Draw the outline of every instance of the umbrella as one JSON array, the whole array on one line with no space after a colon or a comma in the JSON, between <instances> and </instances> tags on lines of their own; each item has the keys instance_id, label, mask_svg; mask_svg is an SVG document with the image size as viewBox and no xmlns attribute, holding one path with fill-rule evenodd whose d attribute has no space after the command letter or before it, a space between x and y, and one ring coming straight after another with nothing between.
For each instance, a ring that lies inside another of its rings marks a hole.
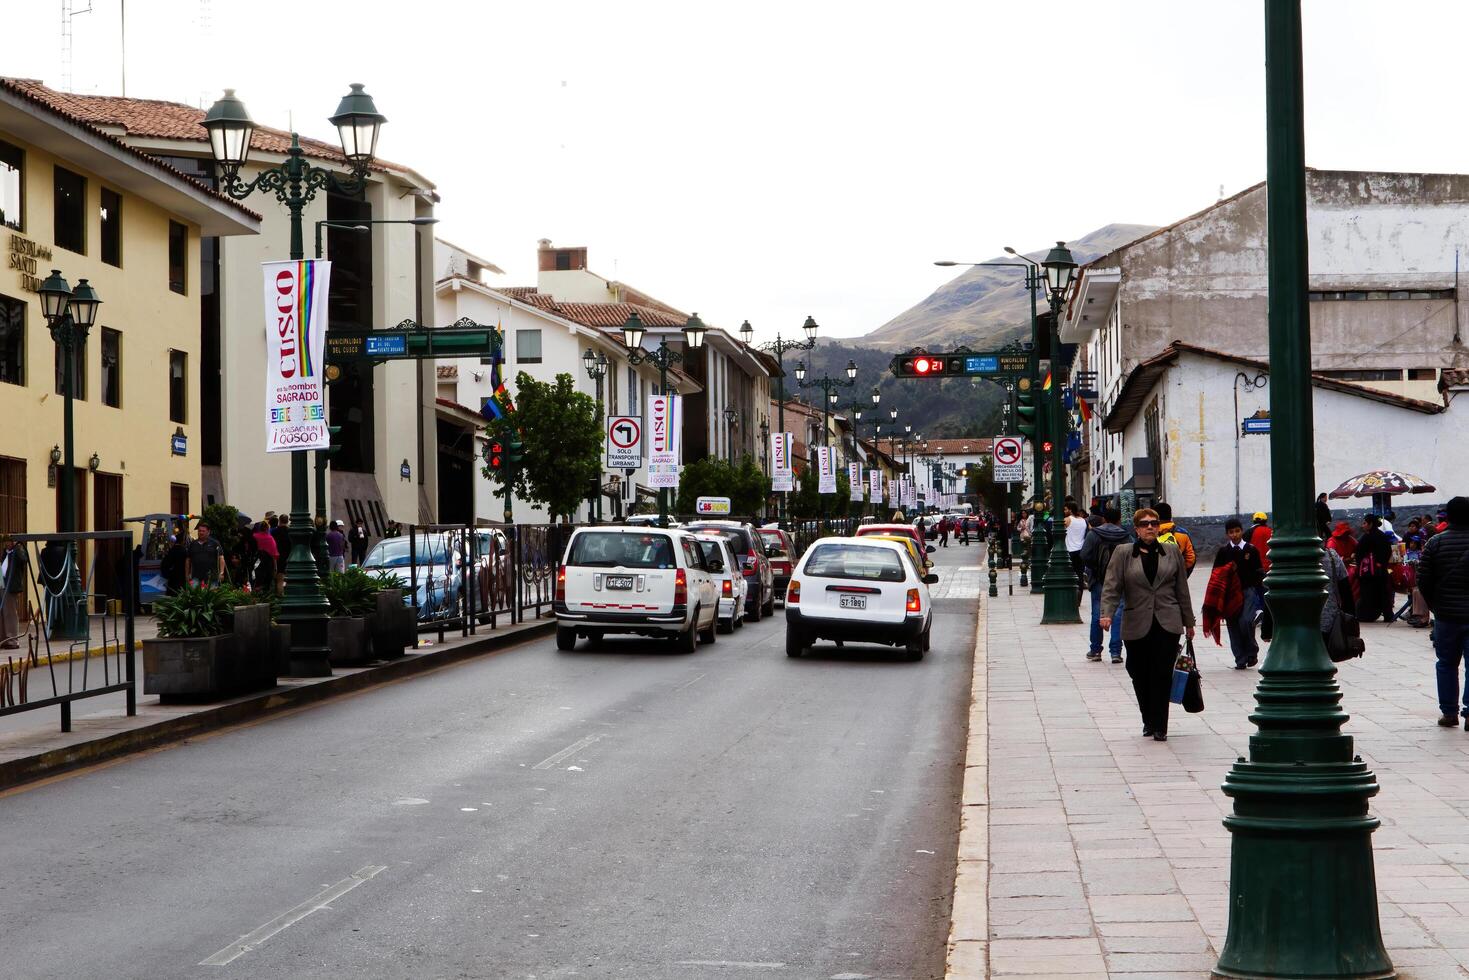
<instances>
[{"instance_id":1,"label":"umbrella","mask_svg":"<svg viewBox=\"0 0 1469 980\"><path fill-rule=\"evenodd\" d=\"M1353 477L1343 482L1328 495L1332 499L1425 493L1436 492L1436 487L1416 475L1392 470L1374 470Z\"/></svg>"}]
</instances>

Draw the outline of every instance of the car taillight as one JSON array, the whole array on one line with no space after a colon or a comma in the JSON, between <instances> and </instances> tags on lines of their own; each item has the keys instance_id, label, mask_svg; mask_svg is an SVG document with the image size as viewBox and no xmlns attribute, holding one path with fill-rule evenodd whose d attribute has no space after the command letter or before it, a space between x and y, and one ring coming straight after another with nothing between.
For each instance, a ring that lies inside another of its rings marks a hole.
<instances>
[{"instance_id":1,"label":"car taillight","mask_svg":"<svg viewBox=\"0 0 1469 980\"><path fill-rule=\"evenodd\" d=\"M722 579L722 595L725 597L732 597L732 581L728 578Z\"/></svg>"},{"instance_id":2,"label":"car taillight","mask_svg":"<svg viewBox=\"0 0 1469 980\"><path fill-rule=\"evenodd\" d=\"M920 612L921 608L919 591L916 589L907 589L906 612Z\"/></svg>"},{"instance_id":3,"label":"car taillight","mask_svg":"<svg viewBox=\"0 0 1469 980\"><path fill-rule=\"evenodd\" d=\"M789 585L786 601L787 604L798 604L800 601L800 582L797 580L792 580Z\"/></svg>"},{"instance_id":4,"label":"car taillight","mask_svg":"<svg viewBox=\"0 0 1469 980\"><path fill-rule=\"evenodd\" d=\"M743 569L752 570L756 568L758 564L758 558L755 552L751 551L744 556L742 560Z\"/></svg>"},{"instance_id":5,"label":"car taillight","mask_svg":"<svg viewBox=\"0 0 1469 980\"><path fill-rule=\"evenodd\" d=\"M555 601L564 602L566 597L566 569L564 565L558 566L555 590Z\"/></svg>"},{"instance_id":6,"label":"car taillight","mask_svg":"<svg viewBox=\"0 0 1469 980\"><path fill-rule=\"evenodd\" d=\"M676 569L674 601L674 605L683 605L687 603L687 579L686 572L682 569Z\"/></svg>"}]
</instances>

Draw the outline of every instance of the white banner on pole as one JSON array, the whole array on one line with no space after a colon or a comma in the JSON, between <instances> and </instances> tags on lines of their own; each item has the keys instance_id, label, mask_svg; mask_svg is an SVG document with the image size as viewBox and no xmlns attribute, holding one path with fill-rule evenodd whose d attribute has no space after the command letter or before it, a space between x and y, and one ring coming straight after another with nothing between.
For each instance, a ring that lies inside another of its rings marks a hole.
<instances>
[{"instance_id":1,"label":"white banner on pole","mask_svg":"<svg viewBox=\"0 0 1469 980\"><path fill-rule=\"evenodd\" d=\"M834 465L834 453L830 447L816 447L816 459L818 474L818 494L835 494L837 490L837 483Z\"/></svg>"},{"instance_id":2,"label":"white banner on pole","mask_svg":"<svg viewBox=\"0 0 1469 980\"><path fill-rule=\"evenodd\" d=\"M331 262L324 260L263 262L265 325L267 345L266 393L267 453L329 448L324 378L327 301Z\"/></svg>"},{"instance_id":3,"label":"white banner on pole","mask_svg":"<svg viewBox=\"0 0 1469 980\"><path fill-rule=\"evenodd\" d=\"M880 470L869 470L869 494L871 502L875 503L882 503L883 499L883 478Z\"/></svg>"},{"instance_id":4,"label":"white banner on pole","mask_svg":"<svg viewBox=\"0 0 1469 980\"><path fill-rule=\"evenodd\" d=\"M649 463L681 464L681 438L682 420L681 397L676 395L660 395L649 398L649 420L648 425Z\"/></svg>"},{"instance_id":5,"label":"white banner on pole","mask_svg":"<svg viewBox=\"0 0 1469 980\"><path fill-rule=\"evenodd\" d=\"M857 462L848 462L849 493L852 499L861 500L865 498L865 487L861 475L861 464Z\"/></svg>"}]
</instances>

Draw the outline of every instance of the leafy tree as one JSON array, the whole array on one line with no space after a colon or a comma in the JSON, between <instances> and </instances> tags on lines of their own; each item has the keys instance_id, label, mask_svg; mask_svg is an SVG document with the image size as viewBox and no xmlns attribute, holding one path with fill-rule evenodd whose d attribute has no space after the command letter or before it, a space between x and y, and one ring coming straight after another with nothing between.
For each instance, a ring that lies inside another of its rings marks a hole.
<instances>
[{"instance_id":1,"label":"leafy tree","mask_svg":"<svg viewBox=\"0 0 1469 980\"><path fill-rule=\"evenodd\" d=\"M845 472L839 471L837 475L837 491L835 495L823 495L818 492L819 477L813 465L797 473L795 490L790 494L790 514L799 519L813 519L823 517L842 517L847 515L850 498L850 485Z\"/></svg>"},{"instance_id":2,"label":"leafy tree","mask_svg":"<svg viewBox=\"0 0 1469 980\"><path fill-rule=\"evenodd\" d=\"M200 517L202 522L209 526L212 535L220 544L226 555L230 554L240 541L242 534L239 519L240 513L237 508L228 504L217 503L206 506Z\"/></svg>"},{"instance_id":3,"label":"leafy tree","mask_svg":"<svg viewBox=\"0 0 1469 980\"><path fill-rule=\"evenodd\" d=\"M981 501L983 506L999 514L1004 513L1006 505L1007 485L994 482L992 460L987 456L980 465L971 465L968 469L967 492L975 496Z\"/></svg>"},{"instance_id":4,"label":"leafy tree","mask_svg":"<svg viewBox=\"0 0 1469 980\"><path fill-rule=\"evenodd\" d=\"M675 509L680 514L695 514L697 497L704 496L726 496L730 498L732 513L736 515L756 516L762 513L769 491L770 481L760 470L749 455L745 455L738 465L730 465L727 461L714 457L705 457L683 467Z\"/></svg>"},{"instance_id":5,"label":"leafy tree","mask_svg":"<svg viewBox=\"0 0 1469 980\"><path fill-rule=\"evenodd\" d=\"M573 375L559 372L552 383L541 382L522 371L516 377L515 411L503 418L492 420L485 426L488 437L501 442L508 450L512 435L517 435L522 444L523 462L514 474L514 491L525 499L545 507L550 515L569 518L586 498L593 479L600 479L603 443L601 407L594 398L575 389ZM483 475L503 486L505 474L492 471L487 465L482 468Z\"/></svg>"}]
</instances>

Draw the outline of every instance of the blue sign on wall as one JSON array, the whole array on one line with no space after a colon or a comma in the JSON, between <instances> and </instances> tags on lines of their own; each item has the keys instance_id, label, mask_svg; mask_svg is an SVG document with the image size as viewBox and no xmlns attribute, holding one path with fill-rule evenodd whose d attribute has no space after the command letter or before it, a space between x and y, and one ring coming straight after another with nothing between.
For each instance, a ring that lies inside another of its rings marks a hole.
<instances>
[{"instance_id":1,"label":"blue sign on wall","mask_svg":"<svg viewBox=\"0 0 1469 980\"><path fill-rule=\"evenodd\" d=\"M406 336L401 333L391 333L380 335L370 333L365 336L365 351L367 356L402 356L406 354Z\"/></svg>"},{"instance_id":2,"label":"blue sign on wall","mask_svg":"<svg viewBox=\"0 0 1469 980\"><path fill-rule=\"evenodd\" d=\"M187 436L182 434L175 434L171 436L171 451L173 455L185 456L187 451Z\"/></svg>"},{"instance_id":3,"label":"blue sign on wall","mask_svg":"<svg viewBox=\"0 0 1469 980\"><path fill-rule=\"evenodd\" d=\"M1247 418L1242 420L1241 427L1242 434L1269 434L1271 431L1271 420L1268 416L1263 418Z\"/></svg>"},{"instance_id":4,"label":"blue sign on wall","mask_svg":"<svg viewBox=\"0 0 1469 980\"><path fill-rule=\"evenodd\" d=\"M964 372L968 374L989 373L994 373L998 371L998 358L993 356L966 356Z\"/></svg>"}]
</instances>

